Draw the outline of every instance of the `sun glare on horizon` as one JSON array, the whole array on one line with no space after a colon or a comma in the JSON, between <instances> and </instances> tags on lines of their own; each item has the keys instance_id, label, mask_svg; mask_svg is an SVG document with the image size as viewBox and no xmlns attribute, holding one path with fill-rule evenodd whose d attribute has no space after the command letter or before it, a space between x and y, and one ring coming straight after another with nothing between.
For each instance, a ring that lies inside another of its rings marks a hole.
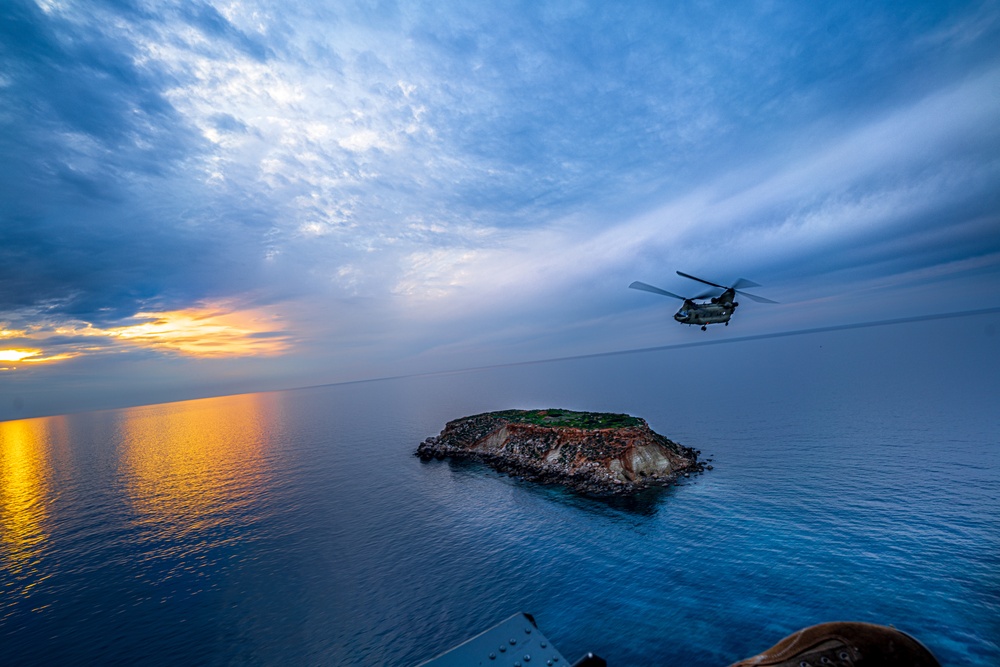
<instances>
[{"instance_id":1,"label":"sun glare on horizon","mask_svg":"<svg viewBox=\"0 0 1000 667\"><path fill-rule=\"evenodd\" d=\"M0 350L0 361L17 362L27 360L33 357L40 355L42 351L35 349L7 349L5 350Z\"/></svg>"},{"instance_id":2,"label":"sun glare on horizon","mask_svg":"<svg viewBox=\"0 0 1000 667\"><path fill-rule=\"evenodd\" d=\"M135 323L123 326L103 328L84 322L63 323L56 326L36 327L30 331L18 331L20 345L0 350L0 362L5 362L4 370L14 370L18 364L40 364L131 348L137 348L190 357L205 358L225 358L255 356L274 356L287 352L291 347L289 334L278 327L276 316L261 309L232 309L223 304L203 304L189 308L160 312L139 312L132 319Z\"/></svg>"}]
</instances>

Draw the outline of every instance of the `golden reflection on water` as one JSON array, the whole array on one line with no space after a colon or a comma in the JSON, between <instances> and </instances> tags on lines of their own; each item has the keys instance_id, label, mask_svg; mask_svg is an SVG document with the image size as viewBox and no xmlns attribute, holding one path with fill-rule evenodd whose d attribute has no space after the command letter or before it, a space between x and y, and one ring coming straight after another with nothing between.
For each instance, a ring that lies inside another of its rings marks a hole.
<instances>
[{"instance_id":1,"label":"golden reflection on water","mask_svg":"<svg viewBox=\"0 0 1000 667\"><path fill-rule=\"evenodd\" d=\"M272 437L278 428L277 399L267 394L245 395L153 406L126 411L119 426L122 438L121 465L122 481L140 524L150 530L149 539L170 539L173 553L197 551L207 546L205 530L250 520L245 513L266 489L269 451Z\"/></svg>"},{"instance_id":2,"label":"golden reflection on water","mask_svg":"<svg viewBox=\"0 0 1000 667\"><path fill-rule=\"evenodd\" d=\"M0 422L0 562L21 586L20 593L27 594L39 581L41 557L48 537L47 524L51 494L50 484L51 468L49 459L51 442L57 434L53 432L62 421L58 418L48 418Z\"/></svg>"}]
</instances>

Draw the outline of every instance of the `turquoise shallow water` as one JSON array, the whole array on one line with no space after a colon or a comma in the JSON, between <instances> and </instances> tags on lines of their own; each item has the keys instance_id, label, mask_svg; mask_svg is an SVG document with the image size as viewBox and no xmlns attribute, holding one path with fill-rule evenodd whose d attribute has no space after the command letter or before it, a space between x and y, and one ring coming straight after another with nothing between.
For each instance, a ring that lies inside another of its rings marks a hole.
<instances>
[{"instance_id":1,"label":"turquoise shallow water","mask_svg":"<svg viewBox=\"0 0 1000 667\"><path fill-rule=\"evenodd\" d=\"M519 611L531 612L554 644L570 659L592 649L616 665L723 665L756 652L808 623L853 619L894 625L922 639L945 664L1000 665L1000 463L996 432L996 358L931 355L916 360L893 343L906 332L890 331L787 342L763 342L691 355L661 352L212 399L0 424L0 661L12 664L283 664L414 665ZM511 407L558 407L625 412L645 417L655 430L713 457L717 468L683 486L627 501L598 501L505 477L475 465L420 461L411 454L419 442L457 416ZM980 385L948 369L977 369Z\"/></svg>"}]
</instances>

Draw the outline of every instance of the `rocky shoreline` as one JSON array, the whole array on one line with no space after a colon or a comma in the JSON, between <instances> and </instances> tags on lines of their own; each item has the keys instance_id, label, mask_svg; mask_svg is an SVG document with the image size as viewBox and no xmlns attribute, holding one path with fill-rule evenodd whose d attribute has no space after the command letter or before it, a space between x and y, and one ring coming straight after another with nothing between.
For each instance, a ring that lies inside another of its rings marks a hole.
<instances>
[{"instance_id":1,"label":"rocky shoreline","mask_svg":"<svg viewBox=\"0 0 1000 667\"><path fill-rule=\"evenodd\" d=\"M651 430L643 419L626 415L549 409L545 410L510 410L471 416L449 422L438 436L428 438L418 446L415 455L426 461L437 459L472 460L481 462L500 472L542 484L560 484L587 495L608 496L630 495L654 486L670 486L680 479L713 467L698 460L699 450L682 446Z\"/></svg>"}]
</instances>

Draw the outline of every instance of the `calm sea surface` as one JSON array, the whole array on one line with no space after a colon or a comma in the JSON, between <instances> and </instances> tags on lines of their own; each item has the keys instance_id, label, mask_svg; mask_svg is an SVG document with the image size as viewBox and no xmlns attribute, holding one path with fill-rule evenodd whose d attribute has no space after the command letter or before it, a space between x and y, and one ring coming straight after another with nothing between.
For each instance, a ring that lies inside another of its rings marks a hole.
<instances>
[{"instance_id":1,"label":"calm sea surface","mask_svg":"<svg viewBox=\"0 0 1000 667\"><path fill-rule=\"evenodd\" d=\"M804 625L835 619L892 624L924 641L946 665L1000 665L1000 475L997 353L942 351L931 345L914 353L912 337L949 336L948 323L700 349L637 354L222 398L0 423L0 664L262 664L415 665L519 611L526 611L570 660L591 649L614 665L723 665L761 650ZM645 417L654 429L715 459L715 469L685 485L626 502L593 500L511 479L475 465L418 461L415 446L453 418L492 409L547 407L623 412Z\"/></svg>"}]
</instances>

